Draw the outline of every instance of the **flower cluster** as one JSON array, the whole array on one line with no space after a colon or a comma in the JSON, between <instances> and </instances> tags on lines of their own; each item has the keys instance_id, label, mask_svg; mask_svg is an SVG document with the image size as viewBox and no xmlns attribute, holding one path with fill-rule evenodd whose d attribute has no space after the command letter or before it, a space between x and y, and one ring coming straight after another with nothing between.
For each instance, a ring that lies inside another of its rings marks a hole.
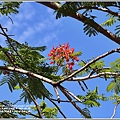
<instances>
[{"instance_id":1,"label":"flower cluster","mask_svg":"<svg viewBox=\"0 0 120 120\"><path fill-rule=\"evenodd\" d=\"M62 66L63 62L66 62L67 63L67 67L71 70L73 69L74 64L74 60L79 61L79 58L75 55L73 55L74 51L74 48L70 48L69 43L68 43L61 45L59 43L59 46L55 48L54 47L53 45L52 49L48 55L50 58L49 60L51 60L50 64L55 64L55 62L58 66Z\"/></svg>"}]
</instances>

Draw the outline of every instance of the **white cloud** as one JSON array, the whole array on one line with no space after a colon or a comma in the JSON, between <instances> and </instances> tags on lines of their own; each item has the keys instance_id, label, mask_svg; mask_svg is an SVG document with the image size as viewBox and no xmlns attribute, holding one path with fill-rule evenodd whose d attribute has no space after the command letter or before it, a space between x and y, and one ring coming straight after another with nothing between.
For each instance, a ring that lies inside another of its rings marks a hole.
<instances>
[{"instance_id":1,"label":"white cloud","mask_svg":"<svg viewBox=\"0 0 120 120\"><path fill-rule=\"evenodd\" d=\"M53 10L50 9L46 7L46 9L44 11L40 12L38 8L36 9L34 5L30 2L25 2L20 6L20 10L19 14L15 15L12 16L14 23L13 25L10 20L7 19L7 22L4 21L3 24L4 22L3 26L6 26L8 29L10 34L15 34L15 39L19 41L20 42L28 42L28 43L33 41L33 39L35 39L39 40L39 36L43 36L42 43L40 42L37 43L42 44L49 44L53 39L56 40L58 39L58 36L60 32L58 29L60 28L60 21L55 19L55 16L53 14ZM37 36L38 36L38 38L34 38ZM38 15L38 13L42 13Z\"/></svg>"},{"instance_id":2,"label":"white cloud","mask_svg":"<svg viewBox=\"0 0 120 120\"><path fill-rule=\"evenodd\" d=\"M35 10L31 4L32 3L28 3L26 2L21 5L21 9L18 15L15 16L15 19L20 20L18 21L24 20L28 20L32 19L35 14Z\"/></svg>"},{"instance_id":3,"label":"white cloud","mask_svg":"<svg viewBox=\"0 0 120 120\"><path fill-rule=\"evenodd\" d=\"M27 42L27 39L31 37L33 34L34 36L35 31L30 27L29 27L19 36L18 41L21 42L25 42L25 39Z\"/></svg>"},{"instance_id":4,"label":"white cloud","mask_svg":"<svg viewBox=\"0 0 120 120\"><path fill-rule=\"evenodd\" d=\"M36 45L38 44L41 45L47 45L45 46L50 45L48 44L52 42L50 41L54 41L54 42L58 40L57 33L58 35L58 31L54 32L52 32L48 34L45 36L40 40L39 41Z\"/></svg>"}]
</instances>

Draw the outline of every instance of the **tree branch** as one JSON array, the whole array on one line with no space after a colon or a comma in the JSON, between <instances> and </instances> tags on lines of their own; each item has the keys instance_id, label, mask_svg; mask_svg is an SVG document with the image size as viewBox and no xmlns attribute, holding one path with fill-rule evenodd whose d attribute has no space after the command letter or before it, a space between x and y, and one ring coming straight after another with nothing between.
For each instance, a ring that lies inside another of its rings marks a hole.
<instances>
[{"instance_id":1,"label":"tree branch","mask_svg":"<svg viewBox=\"0 0 120 120\"><path fill-rule=\"evenodd\" d=\"M12 59L10 55L8 52L4 51L3 52L9 60L8 64L9 63L11 63L15 68L16 66L14 63L13 57ZM0 49L2 49L2 46L0 44Z\"/></svg>"},{"instance_id":2,"label":"tree branch","mask_svg":"<svg viewBox=\"0 0 120 120\"><path fill-rule=\"evenodd\" d=\"M60 103L60 98L59 93L56 86L53 86L55 92L57 97L58 103Z\"/></svg>"},{"instance_id":3,"label":"tree branch","mask_svg":"<svg viewBox=\"0 0 120 120\"><path fill-rule=\"evenodd\" d=\"M114 106L113 116L112 114L111 119L113 119L116 113L117 108L120 103L117 103L115 107Z\"/></svg>"},{"instance_id":4,"label":"tree branch","mask_svg":"<svg viewBox=\"0 0 120 120\"><path fill-rule=\"evenodd\" d=\"M82 112L82 109L77 105L76 104L72 99L61 85L58 86L59 88L68 99L75 108L84 116L86 117L84 118L91 118L91 117L87 115L83 110Z\"/></svg>"},{"instance_id":5,"label":"tree branch","mask_svg":"<svg viewBox=\"0 0 120 120\"><path fill-rule=\"evenodd\" d=\"M69 81L83 81L95 78L107 75L116 76L120 76L120 73L108 72L101 72L103 73L99 73L95 75L89 76L90 75L83 77L71 78L67 80Z\"/></svg>"},{"instance_id":6,"label":"tree branch","mask_svg":"<svg viewBox=\"0 0 120 120\"><path fill-rule=\"evenodd\" d=\"M70 95L75 99L81 103L83 102L71 92L62 86L61 86L64 90L64 91Z\"/></svg>"},{"instance_id":7,"label":"tree branch","mask_svg":"<svg viewBox=\"0 0 120 120\"><path fill-rule=\"evenodd\" d=\"M28 67L30 67L23 59L19 54L17 51L17 49L16 51L14 47L11 43L12 38L9 37L4 30L4 29L0 23L0 27L2 31L4 36L5 36L8 41L9 44L13 50L17 55L22 62ZM16 68L15 64L14 65ZM12 64L13 64L13 63L12 62Z\"/></svg>"},{"instance_id":8,"label":"tree branch","mask_svg":"<svg viewBox=\"0 0 120 120\"><path fill-rule=\"evenodd\" d=\"M69 103L71 101L67 100L60 100L60 102L68 102ZM56 99L51 98L51 100L55 101L59 101ZM76 100L73 101L75 102L82 103ZM83 101L82 100L82 102L83 102Z\"/></svg>"},{"instance_id":9,"label":"tree branch","mask_svg":"<svg viewBox=\"0 0 120 120\"><path fill-rule=\"evenodd\" d=\"M41 80L48 83L52 85L56 83L51 80L47 78L42 76L29 71L21 69L21 68L10 67L4 66L0 66L0 69L5 70L13 71L25 74L29 76L31 76L39 79L40 80Z\"/></svg>"},{"instance_id":10,"label":"tree branch","mask_svg":"<svg viewBox=\"0 0 120 120\"><path fill-rule=\"evenodd\" d=\"M105 53L97 57L86 64L86 65L79 69L74 72L65 78L60 80L61 81L56 82L56 84L59 84L67 80L72 78L73 77L78 73L84 70L88 67L93 63L101 59L102 58L103 58L113 53L120 51L120 48L118 48L113 50L112 50Z\"/></svg>"},{"instance_id":11,"label":"tree branch","mask_svg":"<svg viewBox=\"0 0 120 120\"><path fill-rule=\"evenodd\" d=\"M98 7L92 6L81 6L77 9L79 10L86 9L93 9L101 11L106 12L115 16L119 17L120 19L120 14L118 12L114 12L109 9L105 8Z\"/></svg>"},{"instance_id":12,"label":"tree branch","mask_svg":"<svg viewBox=\"0 0 120 120\"><path fill-rule=\"evenodd\" d=\"M117 36L111 32L101 26L97 23L95 21L91 20L88 18L77 12L74 14L68 14L68 16L78 20L79 21L83 22L84 24L85 22L85 21L89 19L89 21L91 21L87 24L92 27L97 31L104 35L105 36L118 44L120 44L120 37ZM42 4L46 6L55 10L59 9L60 7L61 6L57 3L53 2L36 2Z\"/></svg>"}]
</instances>

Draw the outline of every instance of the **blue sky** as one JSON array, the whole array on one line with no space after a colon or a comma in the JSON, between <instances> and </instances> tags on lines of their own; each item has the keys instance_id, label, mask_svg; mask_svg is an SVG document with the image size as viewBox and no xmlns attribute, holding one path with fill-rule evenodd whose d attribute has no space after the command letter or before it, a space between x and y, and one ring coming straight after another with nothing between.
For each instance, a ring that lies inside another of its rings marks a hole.
<instances>
[{"instance_id":1,"label":"blue sky","mask_svg":"<svg viewBox=\"0 0 120 120\"><path fill-rule=\"evenodd\" d=\"M69 42L71 47L75 47L75 51L80 51L80 49L83 53L80 59L86 59L98 56L112 49L114 49L118 47L118 45L110 40L104 36L100 34L97 36L87 37L83 32L83 23L69 17L65 17L57 20L56 21L55 16L53 13L54 11L40 4L33 2L26 2L22 4L21 4L18 15L11 15L12 20L13 18L14 24L12 24L10 20L6 17L1 17L0 21L2 25L3 26L8 28L9 34L13 34L16 36L12 37L22 43L27 42L32 46L40 46L44 45L47 46L47 50L43 53L46 57L52 47L52 46L56 46L59 44L61 44ZM91 110L91 114L93 118L110 118L113 112L114 105L110 102L101 102L102 107L96 107L89 110ZM103 93L107 95L111 95L114 93L106 93L106 87L109 83L111 81L106 81L102 79L93 79L86 82L89 88L89 89L93 90L97 84L99 87L99 91L101 94ZM9 99L12 103L13 102L17 99L19 99L19 96L20 92L16 91L12 93L10 93L6 84L0 87L0 101L5 99ZM77 118L81 117L79 113L69 104L65 103L60 103L59 105L61 108L65 113L68 118ZM77 87L76 83L69 83L67 82L63 85L65 86L72 92L75 94L83 94L82 90L78 87ZM96 19L99 23L105 22L104 21L108 18L101 12L94 12L94 14L98 15L98 13L100 17ZM113 61L117 58L119 54L115 54L113 55L109 55L111 56L105 58L105 63L109 66L109 62ZM5 41L4 43L5 38L0 36L1 41L0 42L1 45L5 46ZM119 114L120 106L119 108L118 106L117 111L115 118L120 117ZM46 85L50 90L54 92L51 86L50 85ZM47 101L47 102L49 106L53 106L52 104ZM112 27L108 30L113 31L113 27ZM84 108L85 106L80 105L81 108ZM61 98L63 97L65 98L61 93ZM23 102L18 103L23 105ZM61 117L61 115L58 116Z\"/></svg>"}]
</instances>

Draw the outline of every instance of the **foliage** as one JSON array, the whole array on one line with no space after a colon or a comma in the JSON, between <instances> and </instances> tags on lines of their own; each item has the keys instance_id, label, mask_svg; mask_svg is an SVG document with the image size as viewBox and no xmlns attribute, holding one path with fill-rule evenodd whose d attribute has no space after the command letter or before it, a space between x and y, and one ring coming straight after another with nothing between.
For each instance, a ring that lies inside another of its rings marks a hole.
<instances>
[{"instance_id":1,"label":"foliage","mask_svg":"<svg viewBox=\"0 0 120 120\"><path fill-rule=\"evenodd\" d=\"M18 111L17 113L15 112L16 108L13 108L13 112L9 114L4 111L0 114L3 118L16 118L20 115L24 116L29 115L36 118L57 118L58 110L62 114L65 119L66 117L61 111L59 106L54 102L56 101L59 103L65 101L60 98L59 94L59 90L65 95L68 100L80 113L84 118L92 118L90 108L97 107L101 106L100 100L101 101L115 100L114 104L118 105L120 102L120 95L119 97L120 89L120 58L117 58L115 61L111 62L109 67L107 67L103 59L101 59L115 52L120 53L120 50L113 50L95 58L95 57L86 60L82 60L78 58L82 53L81 51L75 52L74 48L70 48L69 43L61 45L60 44L56 47L53 47L47 57L43 57L42 52L48 48L45 46L40 46L34 47L30 46L25 42L24 44L20 43L13 39L8 36L5 30L8 28L3 28L1 24L0 27L2 32L0 34L7 38L6 43L7 47L0 46L0 61L4 62L4 66L0 66L0 74L2 77L0 81L0 86L1 86L7 83L10 91L12 92L15 90L21 90L22 92L20 96L20 100L18 100L13 104L9 101L5 100L0 103L0 105L4 105L3 109L8 110L13 105L22 100L26 103L32 104L30 103L34 102L35 106L30 106L34 114L27 111L23 112L17 109ZM93 35L95 36L104 29L106 31L107 37L113 33L108 32L104 27L110 27L116 24L118 24L115 29L116 34L111 35L116 39L115 35L119 35L120 30L120 26L118 23L120 19L119 16L119 10L120 2L64 2L63 4L60 2L56 2L61 6L53 13L56 13L56 19L63 17L71 16L75 18L77 12L83 23L84 29L83 27L84 33L90 37ZM115 94L109 97L105 96L104 94L100 95L98 91L98 86L92 91L88 89L88 88L84 81L90 79L96 78L98 77L107 80L109 78L110 82L106 88L106 92L114 92ZM5 15L9 17L10 13L17 14L19 11L19 7L22 2L0 2L0 11L1 15ZM86 94L84 95L79 94L77 96L65 88L61 87L65 81L69 82L73 81L77 81L78 83ZM95 21L98 16L94 15L94 9L100 10L104 12L108 11L107 15L109 18L104 22L98 25ZM48 89L43 81L47 81L47 83L51 85L54 89L57 99L53 99L52 92ZM52 103L53 103L55 107L48 107L44 100L47 99ZM109 8L110 6L118 8L116 12L111 11ZM80 102L85 107L81 109L77 106L77 102ZM87 89L87 91L83 89L81 82L84 84ZM76 71L73 67L75 65L80 68ZM42 100L41 104L37 104L37 100ZM83 10L81 14L80 15L80 10ZM48 60L51 60L49 65ZM63 73L59 75L60 71ZM100 27L103 29L100 31ZM12 70L9 68L14 68Z\"/></svg>"},{"instance_id":2,"label":"foliage","mask_svg":"<svg viewBox=\"0 0 120 120\"><path fill-rule=\"evenodd\" d=\"M96 100L100 100L105 101L107 100L107 96L106 98L103 94L101 95L98 94L98 87L96 87L95 90L91 91L88 91L86 95L84 96L80 95L76 96L81 100L82 100L84 105L85 105L89 108L90 107L100 107L100 103Z\"/></svg>"},{"instance_id":3,"label":"foliage","mask_svg":"<svg viewBox=\"0 0 120 120\"><path fill-rule=\"evenodd\" d=\"M90 25L92 20L93 21L99 16L93 15L94 12L93 11L96 6L96 8L98 7L104 10L105 9L109 10L109 7L113 6L114 7L118 9L116 13L119 12L119 5L120 3L118 2L65 2L64 4L60 6L61 7L54 12L55 14L56 12L56 19L63 17L68 17L66 16L72 15L81 10L83 10L82 15L83 15L87 18L84 22L84 29L83 27L84 33L90 37L90 36L94 35L94 36L98 35L98 31L94 28L96 28L96 26L92 27ZM118 16L112 15L112 12L110 12L111 14L108 13L106 16L109 16L109 20L108 18L105 22L101 23L102 26L106 26L109 27L113 25L117 22L119 23L119 19L120 20ZM116 33L115 34L119 36L120 28L119 24L118 24L115 29Z\"/></svg>"},{"instance_id":4,"label":"foliage","mask_svg":"<svg viewBox=\"0 0 120 120\"><path fill-rule=\"evenodd\" d=\"M0 11L1 15L6 15L7 16L12 13L15 14L17 14L19 12L18 8L19 10L20 4L23 2L1 2L0 5Z\"/></svg>"},{"instance_id":5,"label":"foliage","mask_svg":"<svg viewBox=\"0 0 120 120\"><path fill-rule=\"evenodd\" d=\"M39 47L29 47L27 43L23 44L21 44L15 41L16 40L11 40L10 44L8 43L10 42L6 41L8 46L8 48L3 48L0 53L1 59L2 60L4 61L5 66L17 66L23 69L25 69L32 72L43 75L44 76L49 76L47 77L52 78L55 76L51 76L52 72L54 72L54 69L51 67L46 63L45 64L45 59L40 53L40 52L45 50L46 47L45 46ZM21 89L20 81L25 84L26 84L26 88L30 90L31 94L37 99L38 98L42 99L42 96L40 92L37 92L42 90L47 96L51 96L51 93L47 90L43 84L43 82L39 81L38 80L38 79L28 76L22 74L4 70L3 73L5 75L0 82L0 85L2 85L6 83L8 83L9 88L11 92L13 91L16 86L20 86ZM24 96L24 100L25 104L28 100L29 103L32 102L32 101L28 94L23 90L23 92L21 95L22 99ZM14 64L13 63L9 63L9 60L5 54L5 51L7 51L8 55L9 53L12 60L13 58ZM10 46L11 43L12 46ZM36 88L37 86L37 90ZM43 97L44 99L44 96Z\"/></svg>"},{"instance_id":6,"label":"foliage","mask_svg":"<svg viewBox=\"0 0 120 120\"><path fill-rule=\"evenodd\" d=\"M48 105L43 101L40 103L40 106L42 115L46 118L53 118L57 117L58 111L56 107L51 107L51 108L46 106ZM37 111L35 106L31 106L31 108L34 112ZM36 115L37 115L37 114L36 113Z\"/></svg>"}]
</instances>

